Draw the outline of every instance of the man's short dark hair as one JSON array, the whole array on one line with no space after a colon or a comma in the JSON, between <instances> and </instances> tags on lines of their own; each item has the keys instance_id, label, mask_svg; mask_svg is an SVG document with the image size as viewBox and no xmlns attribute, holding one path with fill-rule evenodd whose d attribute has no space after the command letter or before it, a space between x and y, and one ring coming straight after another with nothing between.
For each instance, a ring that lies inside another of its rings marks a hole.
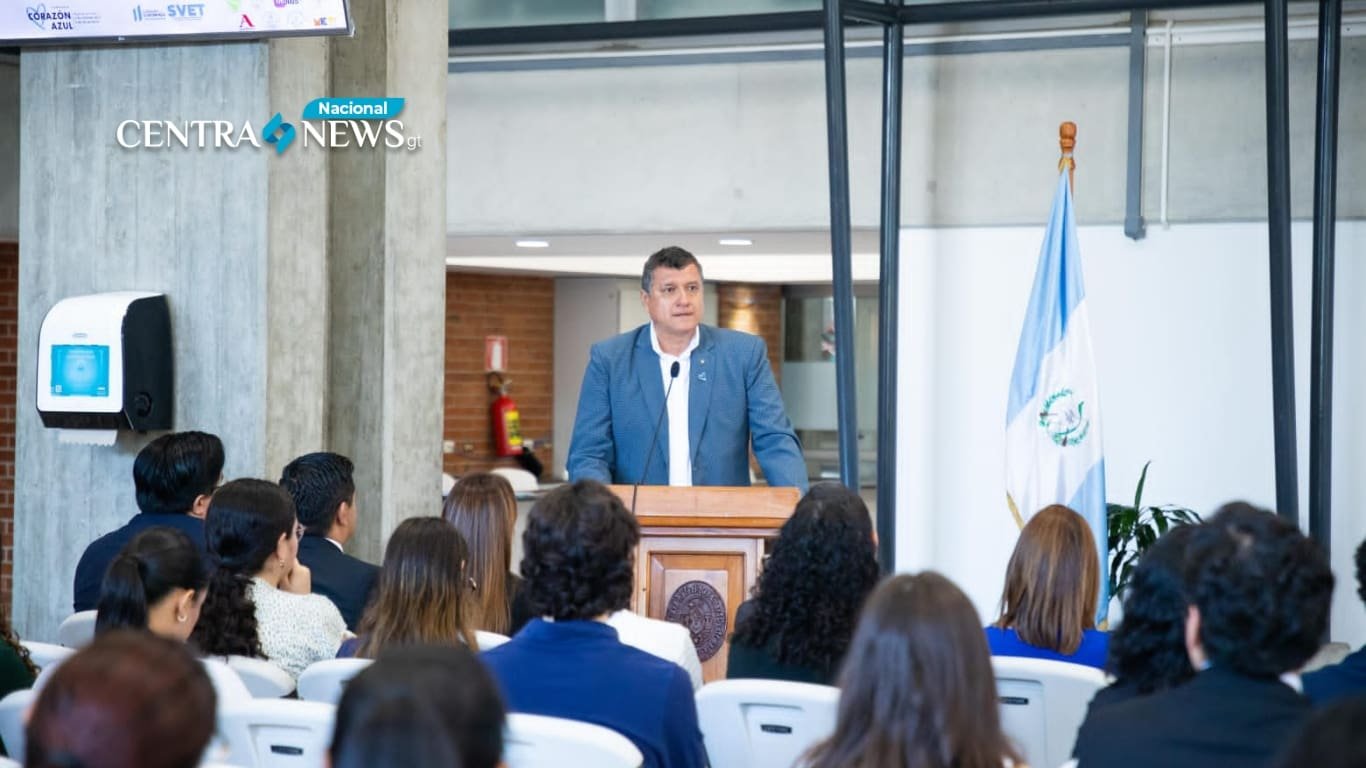
<instances>
[{"instance_id":1,"label":"man's short dark hair","mask_svg":"<svg viewBox=\"0 0 1366 768\"><path fill-rule=\"evenodd\" d=\"M633 554L640 535L637 522L615 494L602 484L591 480L581 480L571 485L561 486L540 499L531 509L523 539L524 557L520 565L528 599L536 615L550 616L557 620L590 619L625 608L629 605L634 583Z\"/></svg>"},{"instance_id":2,"label":"man's short dark hair","mask_svg":"<svg viewBox=\"0 0 1366 768\"><path fill-rule=\"evenodd\" d=\"M1319 544L1303 535L1296 526L1266 510L1241 502L1226 505L1192 534L1186 561L1187 598L1200 610L1200 640L1211 663L1252 677L1271 678L1299 667L1316 652L1326 629L1334 579L1325 554Z\"/></svg>"},{"instance_id":3,"label":"man's short dark hair","mask_svg":"<svg viewBox=\"0 0 1366 768\"><path fill-rule=\"evenodd\" d=\"M335 522L340 505L351 500L356 492L352 475L354 466L351 460L339 454L327 452L316 452L303 455L293 460L283 469L279 484L293 497L299 522L305 527L307 534L326 536Z\"/></svg>"},{"instance_id":4,"label":"man's short dark hair","mask_svg":"<svg viewBox=\"0 0 1366 768\"><path fill-rule=\"evenodd\" d=\"M182 514L190 511L197 497L211 494L221 479L225 457L222 442L217 436L199 431L188 431L162 435L145 446L134 459L133 470L137 505L144 514Z\"/></svg>"},{"instance_id":5,"label":"man's short dark hair","mask_svg":"<svg viewBox=\"0 0 1366 768\"><path fill-rule=\"evenodd\" d=\"M1356 549L1354 560L1357 585L1357 593L1359 598L1366 604L1366 539Z\"/></svg>"},{"instance_id":6,"label":"man's short dark hair","mask_svg":"<svg viewBox=\"0 0 1366 768\"><path fill-rule=\"evenodd\" d=\"M702 268L700 263L694 255L681 247L673 246L668 246L652 254L647 260L643 269L641 283L642 289L646 294L652 290L653 274L656 268L661 267L678 270L684 269L688 266L693 265L697 267L700 277L702 273Z\"/></svg>"}]
</instances>

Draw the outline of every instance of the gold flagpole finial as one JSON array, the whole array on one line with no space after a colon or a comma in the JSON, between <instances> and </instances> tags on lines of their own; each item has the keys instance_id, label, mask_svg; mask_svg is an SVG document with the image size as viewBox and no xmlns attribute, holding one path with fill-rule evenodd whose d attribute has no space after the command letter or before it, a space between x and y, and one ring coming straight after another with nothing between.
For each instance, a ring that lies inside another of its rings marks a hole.
<instances>
[{"instance_id":1,"label":"gold flagpole finial","mask_svg":"<svg viewBox=\"0 0 1366 768\"><path fill-rule=\"evenodd\" d=\"M1073 150L1076 143L1077 125L1073 122L1067 121L1060 124L1059 131L1059 143L1061 151L1061 157L1059 163L1059 171L1066 168L1069 174L1069 187L1074 187L1075 162L1073 158Z\"/></svg>"}]
</instances>

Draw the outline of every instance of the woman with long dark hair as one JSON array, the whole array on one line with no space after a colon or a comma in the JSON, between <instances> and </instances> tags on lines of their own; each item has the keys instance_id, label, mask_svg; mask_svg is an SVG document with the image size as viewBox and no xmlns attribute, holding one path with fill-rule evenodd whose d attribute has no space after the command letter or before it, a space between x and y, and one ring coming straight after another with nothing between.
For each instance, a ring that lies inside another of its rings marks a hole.
<instances>
[{"instance_id":1,"label":"woman with long dark hair","mask_svg":"<svg viewBox=\"0 0 1366 768\"><path fill-rule=\"evenodd\" d=\"M192 639L207 655L238 655L265 658L296 678L310 663L334 657L347 629L337 607L324 596L312 594L310 573L297 559L300 531L291 497L278 485L264 480L242 479L229 482L216 491L208 509L205 525L206 544L212 567L209 591Z\"/></svg>"},{"instance_id":2,"label":"woman with long dark hair","mask_svg":"<svg viewBox=\"0 0 1366 768\"><path fill-rule=\"evenodd\" d=\"M729 652L727 674L728 678L759 678L830 684L846 651L863 602L879 578L875 539L867 506L856 493L836 483L823 483L812 487L783 526L756 584L753 598L739 607Z\"/></svg>"},{"instance_id":3,"label":"woman with long dark hair","mask_svg":"<svg viewBox=\"0 0 1366 768\"><path fill-rule=\"evenodd\" d=\"M207 593L209 573L204 559L191 539L182 531L168 527L152 527L135 536L111 562L103 580L97 610L96 635L115 629L146 629L157 635L185 642L189 638L196 624Z\"/></svg>"},{"instance_id":4,"label":"woman with long dark hair","mask_svg":"<svg viewBox=\"0 0 1366 768\"><path fill-rule=\"evenodd\" d=\"M447 495L443 507L443 516L460 532L468 546L469 558L466 570L474 583L475 598L470 607L470 623L476 629L507 635L513 635L534 616L521 593L521 579L510 571L513 539L517 511L515 495L509 482L503 477L489 473L472 473L461 478Z\"/></svg>"},{"instance_id":5,"label":"woman with long dark hair","mask_svg":"<svg viewBox=\"0 0 1366 768\"><path fill-rule=\"evenodd\" d=\"M1095 540L1088 524L1078 513L1063 505L1049 505L1035 514L1022 530L1009 562L997 621L985 630L992 655L1040 658L1104 668L1108 639L1107 633L1097 630L1095 619L1101 574Z\"/></svg>"},{"instance_id":6,"label":"woman with long dark hair","mask_svg":"<svg viewBox=\"0 0 1366 768\"><path fill-rule=\"evenodd\" d=\"M995 677L978 615L966 596L952 582L935 572L894 576L877 588L868 601L839 678L841 693L833 736L812 749L804 763L809 768L996 768L1021 762L1000 727Z\"/></svg>"},{"instance_id":7,"label":"woman with long dark hair","mask_svg":"<svg viewBox=\"0 0 1366 768\"><path fill-rule=\"evenodd\" d=\"M361 621L359 637L354 646L355 656L375 659L385 648L414 645L449 645L462 642L472 650L478 649L469 618L472 596L465 570L468 555L464 538L450 523L439 517L419 517L405 520L395 529L388 543L375 592ZM350 647L344 647L341 655L349 655Z\"/></svg>"}]
</instances>

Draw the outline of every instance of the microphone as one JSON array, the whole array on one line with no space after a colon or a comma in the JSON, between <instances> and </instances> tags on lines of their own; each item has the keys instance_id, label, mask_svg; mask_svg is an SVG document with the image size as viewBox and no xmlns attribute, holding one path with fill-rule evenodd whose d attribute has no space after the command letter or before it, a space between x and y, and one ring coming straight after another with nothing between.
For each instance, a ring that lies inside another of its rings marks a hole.
<instances>
[{"instance_id":1,"label":"microphone","mask_svg":"<svg viewBox=\"0 0 1366 768\"><path fill-rule=\"evenodd\" d=\"M638 480L633 487L632 502L630 511L634 518L635 513L637 496L639 487L646 477L653 453L662 424L663 418L667 410L667 403L672 387L680 372L680 361L674 361L670 369L670 378L657 420L644 467Z\"/></svg>"}]
</instances>

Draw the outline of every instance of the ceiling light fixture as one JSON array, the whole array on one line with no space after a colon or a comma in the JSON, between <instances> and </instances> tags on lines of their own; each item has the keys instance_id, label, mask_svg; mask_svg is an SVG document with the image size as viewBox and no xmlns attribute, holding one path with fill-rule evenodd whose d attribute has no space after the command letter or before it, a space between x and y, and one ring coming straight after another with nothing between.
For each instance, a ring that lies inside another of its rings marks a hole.
<instances>
[{"instance_id":1,"label":"ceiling light fixture","mask_svg":"<svg viewBox=\"0 0 1366 768\"><path fill-rule=\"evenodd\" d=\"M718 241L721 246L752 246L754 242L750 239L744 238L723 238Z\"/></svg>"},{"instance_id":2,"label":"ceiling light fixture","mask_svg":"<svg viewBox=\"0 0 1366 768\"><path fill-rule=\"evenodd\" d=\"M517 240L515 244L517 247L524 248L548 248L550 244L548 241L542 240Z\"/></svg>"}]
</instances>

